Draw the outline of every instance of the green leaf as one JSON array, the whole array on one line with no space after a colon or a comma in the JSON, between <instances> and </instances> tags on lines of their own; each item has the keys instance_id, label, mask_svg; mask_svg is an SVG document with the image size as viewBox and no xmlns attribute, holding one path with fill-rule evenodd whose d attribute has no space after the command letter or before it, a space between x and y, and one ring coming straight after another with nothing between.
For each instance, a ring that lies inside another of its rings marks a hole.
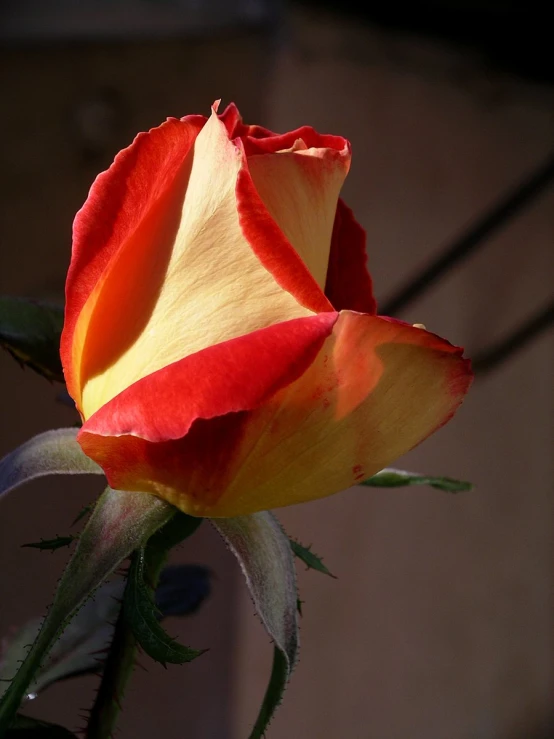
<instances>
[{"instance_id":1,"label":"green leaf","mask_svg":"<svg viewBox=\"0 0 554 739\"><path fill-rule=\"evenodd\" d=\"M18 362L28 366L48 379L63 382L64 378L59 352L60 339L63 326L64 316L63 308L57 305L21 298L4 296L0 298L0 346L7 350Z\"/></svg>"},{"instance_id":2,"label":"green leaf","mask_svg":"<svg viewBox=\"0 0 554 739\"><path fill-rule=\"evenodd\" d=\"M390 468L386 468L381 471L372 477L359 484L374 487L396 487L420 485L427 485L440 490L452 493L470 491L473 487L472 483L453 479L446 477L435 477L425 476L410 472Z\"/></svg>"},{"instance_id":3,"label":"green leaf","mask_svg":"<svg viewBox=\"0 0 554 739\"><path fill-rule=\"evenodd\" d=\"M196 531L202 520L178 513L150 539L147 545L135 552L128 575L124 599L124 616L138 643L150 657L164 665L168 663L179 664L189 662L201 655L205 650L195 650L180 644L169 636L159 624L159 612L154 600L154 592L150 583L157 582L159 573L167 557L169 550Z\"/></svg>"},{"instance_id":4,"label":"green leaf","mask_svg":"<svg viewBox=\"0 0 554 739\"><path fill-rule=\"evenodd\" d=\"M311 547L306 547L302 545L297 541L291 538L289 539L290 545L294 555L302 561L306 565L308 569L312 569L336 579L336 576L331 573L323 563L322 558L315 554L311 549Z\"/></svg>"},{"instance_id":5,"label":"green leaf","mask_svg":"<svg viewBox=\"0 0 554 739\"><path fill-rule=\"evenodd\" d=\"M75 735L64 727L45 722L40 720L18 714L11 729L9 729L5 735L5 739L77 739Z\"/></svg>"},{"instance_id":6,"label":"green leaf","mask_svg":"<svg viewBox=\"0 0 554 739\"><path fill-rule=\"evenodd\" d=\"M250 735L250 739L261 739L264 735L276 709L282 700L289 678L298 658L299 634L298 628L296 575L292 551L289 540L274 515L268 511L245 516L225 519L213 519L212 522L238 560L244 575L257 611L274 645L274 657L271 677L258 718Z\"/></svg>"},{"instance_id":7,"label":"green leaf","mask_svg":"<svg viewBox=\"0 0 554 739\"><path fill-rule=\"evenodd\" d=\"M72 428L62 428L44 432L29 440L0 460L0 497L12 490L28 482L46 475L69 474L103 474L102 470L98 465L85 455L76 439L78 429Z\"/></svg>"},{"instance_id":8,"label":"green leaf","mask_svg":"<svg viewBox=\"0 0 554 739\"><path fill-rule=\"evenodd\" d=\"M29 686L56 640L64 630L77 610L95 590L115 569L126 558L136 549L144 545L148 538L174 515L175 508L154 496L146 493L117 491L107 488L100 497L90 518L79 540L75 551L62 577L53 602L36 639L0 702L0 737L11 725L21 702L28 691Z\"/></svg>"},{"instance_id":9,"label":"green leaf","mask_svg":"<svg viewBox=\"0 0 554 739\"><path fill-rule=\"evenodd\" d=\"M35 548L41 550L47 550L54 551L60 548L68 547L79 537L70 535L68 536L58 536L53 539L47 540L42 540L38 542L29 543L21 545L24 548Z\"/></svg>"}]
</instances>

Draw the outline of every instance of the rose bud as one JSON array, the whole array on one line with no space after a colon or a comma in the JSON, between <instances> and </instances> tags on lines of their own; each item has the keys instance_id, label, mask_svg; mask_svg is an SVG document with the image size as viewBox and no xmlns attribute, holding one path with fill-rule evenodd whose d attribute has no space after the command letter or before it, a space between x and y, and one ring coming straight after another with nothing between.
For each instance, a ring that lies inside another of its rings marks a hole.
<instances>
[{"instance_id":1,"label":"rose bud","mask_svg":"<svg viewBox=\"0 0 554 739\"><path fill-rule=\"evenodd\" d=\"M350 144L342 137L319 134L308 126L282 135L243 123L234 104L220 114L173 119L137 137L96 180L74 222L72 259L67 279L62 357L67 385L84 422L78 438L84 452L102 467L112 488L149 492L196 516L229 517L302 502L333 494L373 475L426 438L452 417L471 383L471 370L460 349L419 327L377 316L366 262L365 233L338 195L350 167Z\"/></svg>"}]
</instances>

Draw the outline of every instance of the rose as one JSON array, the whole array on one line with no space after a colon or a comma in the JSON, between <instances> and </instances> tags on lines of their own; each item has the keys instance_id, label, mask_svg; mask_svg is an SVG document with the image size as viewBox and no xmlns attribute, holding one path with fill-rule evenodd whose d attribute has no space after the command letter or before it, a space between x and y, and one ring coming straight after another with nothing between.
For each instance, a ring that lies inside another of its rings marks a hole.
<instances>
[{"instance_id":1,"label":"rose","mask_svg":"<svg viewBox=\"0 0 554 739\"><path fill-rule=\"evenodd\" d=\"M112 487L153 493L193 516L233 516L328 496L370 476L426 438L452 416L470 385L471 372L459 349L423 329L375 315L375 304L365 263L365 234L338 195L350 165L350 144L342 137L321 135L308 126L282 135L243 123L234 104L220 114L172 119L135 139L96 180L74 223L72 258L66 285L66 316L62 342L62 357L67 384L85 423L77 437L84 451L103 468Z\"/></svg>"}]
</instances>

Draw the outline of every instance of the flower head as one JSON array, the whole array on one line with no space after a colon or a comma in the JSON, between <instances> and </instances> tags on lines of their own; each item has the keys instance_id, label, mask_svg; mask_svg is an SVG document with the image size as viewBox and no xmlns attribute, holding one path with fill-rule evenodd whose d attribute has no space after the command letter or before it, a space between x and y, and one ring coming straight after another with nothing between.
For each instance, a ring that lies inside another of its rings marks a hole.
<instances>
[{"instance_id":1,"label":"flower head","mask_svg":"<svg viewBox=\"0 0 554 739\"><path fill-rule=\"evenodd\" d=\"M307 127L281 135L243 123L234 104L221 113L172 119L135 139L96 180L74 224L73 253L66 288L66 319L62 341L62 357L68 388L85 421L78 438L83 450L103 468L113 488L152 492L189 514L214 517L238 515L327 496L369 477L428 436L452 416L470 385L471 372L459 349L424 329L376 316L370 278L366 268L365 234L339 195L350 165L350 145L343 137L322 135Z\"/></svg>"}]
</instances>

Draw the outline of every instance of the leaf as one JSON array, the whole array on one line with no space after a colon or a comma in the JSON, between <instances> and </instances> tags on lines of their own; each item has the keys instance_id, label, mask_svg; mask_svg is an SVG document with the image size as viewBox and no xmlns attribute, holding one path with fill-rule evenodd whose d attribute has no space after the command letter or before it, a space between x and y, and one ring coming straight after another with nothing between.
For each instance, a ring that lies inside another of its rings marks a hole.
<instances>
[{"instance_id":1,"label":"leaf","mask_svg":"<svg viewBox=\"0 0 554 739\"><path fill-rule=\"evenodd\" d=\"M0 346L7 350L18 362L28 366L48 379L63 382L64 378L59 352L60 339L64 320L63 308L56 305L29 299L3 296L0 300Z\"/></svg>"},{"instance_id":2,"label":"leaf","mask_svg":"<svg viewBox=\"0 0 554 739\"><path fill-rule=\"evenodd\" d=\"M41 550L47 550L54 551L60 548L68 547L79 537L70 535L68 536L58 536L53 539L47 540L42 540L39 542L27 543L20 546L23 548L35 548Z\"/></svg>"},{"instance_id":3,"label":"leaf","mask_svg":"<svg viewBox=\"0 0 554 739\"><path fill-rule=\"evenodd\" d=\"M157 581L159 571L170 549L193 533L203 520L178 513L167 525L151 538L147 545L134 553L128 576L124 599L124 616L138 643L150 657L164 665L168 663L181 664L192 661L207 650L195 650L180 644L169 636L159 624L159 611L154 601L153 589L149 583Z\"/></svg>"},{"instance_id":4,"label":"leaf","mask_svg":"<svg viewBox=\"0 0 554 739\"><path fill-rule=\"evenodd\" d=\"M291 673L297 661L299 642L296 577L293 556L289 540L274 515L268 511L245 516L225 519L213 519L212 522L238 560L246 579L249 590L260 618L274 644L274 657L271 677L260 712L250 735L250 739L261 739L281 701Z\"/></svg>"},{"instance_id":5,"label":"leaf","mask_svg":"<svg viewBox=\"0 0 554 739\"><path fill-rule=\"evenodd\" d=\"M168 521L174 514L175 508L154 496L146 493L115 491L108 487L100 497L88 522L80 537L75 551L62 577L53 602L36 639L0 702L0 736L9 728L35 674L58 638L82 604L122 561L136 549L143 546L153 533Z\"/></svg>"},{"instance_id":6,"label":"leaf","mask_svg":"<svg viewBox=\"0 0 554 739\"><path fill-rule=\"evenodd\" d=\"M359 484L372 487L395 487L419 485L427 485L440 490L452 493L470 491L473 487L472 483L453 479L446 477L434 477L419 475L420 474L390 468L386 468L373 476Z\"/></svg>"},{"instance_id":7,"label":"leaf","mask_svg":"<svg viewBox=\"0 0 554 739\"><path fill-rule=\"evenodd\" d=\"M0 497L12 490L28 482L46 475L69 474L103 474L102 469L88 457L84 453L76 440L77 428L62 428L44 432L32 438L4 457L0 462Z\"/></svg>"},{"instance_id":8,"label":"leaf","mask_svg":"<svg viewBox=\"0 0 554 739\"><path fill-rule=\"evenodd\" d=\"M294 555L302 561L306 565L308 569L312 569L336 579L336 576L331 573L323 563L322 558L315 554L311 549L311 547L305 547L295 540L289 538L290 545Z\"/></svg>"},{"instance_id":9,"label":"leaf","mask_svg":"<svg viewBox=\"0 0 554 739\"><path fill-rule=\"evenodd\" d=\"M12 727L5 735L5 739L77 739L75 734L74 734L64 727L52 724L36 719L18 714Z\"/></svg>"}]
</instances>

